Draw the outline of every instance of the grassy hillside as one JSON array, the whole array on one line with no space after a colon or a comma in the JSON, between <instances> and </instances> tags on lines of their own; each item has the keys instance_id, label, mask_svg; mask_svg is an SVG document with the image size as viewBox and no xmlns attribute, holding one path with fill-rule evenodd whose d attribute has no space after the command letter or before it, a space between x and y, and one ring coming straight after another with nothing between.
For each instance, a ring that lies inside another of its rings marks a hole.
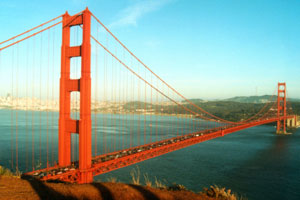
<instances>
[{"instance_id":1,"label":"grassy hillside","mask_svg":"<svg viewBox=\"0 0 300 200\"><path fill-rule=\"evenodd\" d=\"M231 121L238 121L249 118L257 113L264 107L265 103L245 103L230 101L210 101L206 102L200 101L194 101L194 104L202 108L212 114L224 119ZM128 112L132 112L137 109L148 109L157 114L191 114L185 110L181 107L177 105L154 105L149 103L139 102L129 102L124 105L124 107ZM300 102L291 102L287 105L292 107L294 114L300 115ZM198 109L186 102L182 104L187 108L197 113L201 113Z\"/></svg>"},{"instance_id":2,"label":"grassy hillside","mask_svg":"<svg viewBox=\"0 0 300 200\"><path fill-rule=\"evenodd\" d=\"M81 184L83 185L58 182L44 182L34 178L27 176L20 178L9 176L0 176L0 200L14 199L15 200L28 199L37 200L41 199L58 200L83 200L81 199L90 200L94 199L103 200L127 200L131 199L138 200L183 200L187 199L202 200L222 200L226 199L231 200L246 199L235 194L232 194L230 190L216 186L212 186L208 189L204 188L202 192L197 193L187 190L184 186L175 184L169 187L162 187L158 188L149 186L145 186L138 184L128 184L113 182L95 182L88 184Z\"/></svg>"},{"instance_id":3,"label":"grassy hillside","mask_svg":"<svg viewBox=\"0 0 300 200\"><path fill-rule=\"evenodd\" d=\"M271 97L273 96L269 95L264 95L262 96L239 96L231 98L225 99L223 100L226 101L230 101L244 103L265 103L271 101L276 101L276 97L275 95L272 99ZM294 98L288 98L287 100L291 102L300 102L300 99Z\"/></svg>"}]
</instances>

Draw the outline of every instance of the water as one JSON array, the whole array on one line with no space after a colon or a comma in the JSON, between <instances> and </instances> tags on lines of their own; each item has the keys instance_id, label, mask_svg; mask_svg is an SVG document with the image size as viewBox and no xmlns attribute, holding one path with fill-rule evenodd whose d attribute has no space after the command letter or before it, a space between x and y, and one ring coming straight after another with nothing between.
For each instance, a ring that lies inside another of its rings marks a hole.
<instances>
[{"instance_id":1,"label":"water","mask_svg":"<svg viewBox=\"0 0 300 200\"><path fill-rule=\"evenodd\" d=\"M116 177L118 181L130 183L131 179L130 172L138 167L142 175L148 173L149 178L154 182L155 177L164 183L170 184L174 183L183 184L188 188L196 192L201 191L203 187L207 187L214 184L228 188L237 193L250 199L286 199L291 200L295 199L300 200L300 175L299 171L300 163L300 129L291 131L294 134L283 136L274 134L276 129L272 126L263 126L255 127L231 134L224 137L208 141L155 158L127 167L105 174L95 177L95 180L107 181L111 177ZM6 111L0 111L1 116L0 129L0 165L10 166L10 156L11 119L10 112ZM24 120L19 127L19 146L24 152L26 145L26 131L22 130L22 126L26 125ZM36 118L35 147L38 148L39 138L38 133L40 126L45 132L47 124L43 122L41 127L38 120L39 112L34 113ZM49 130L57 131L57 121L53 125L48 123ZM110 130L118 131L119 127L112 127L111 125L104 130ZM170 121L166 120L159 125L167 127ZM26 165L23 155L23 159L20 158L19 165ZM42 146L46 147L44 134L42 140ZM39 157L39 151L34 155L37 160ZM57 140L57 135L53 136L55 144ZM54 152L54 159L57 159L57 152ZM32 155L28 155L30 163ZM99 118L104 117L106 115L99 115ZM50 120L51 112L48 112ZM57 149L56 144L52 148ZM42 116L46 118L45 112ZM56 117L58 113L53 113ZM46 154L41 156L45 158ZM141 179L143 183L143 177Z\"/></svg>"}]
</instances>

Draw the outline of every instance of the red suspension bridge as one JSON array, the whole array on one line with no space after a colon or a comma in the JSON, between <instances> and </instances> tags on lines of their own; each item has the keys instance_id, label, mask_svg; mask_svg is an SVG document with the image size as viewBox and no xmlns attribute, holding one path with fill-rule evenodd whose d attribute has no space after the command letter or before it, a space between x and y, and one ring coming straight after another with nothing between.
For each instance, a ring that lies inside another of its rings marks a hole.
<instances>
[{"instance_id":1,"label":"red suspension bridge","mask_svg":"<svg viewBox=\"0 0 300 200\"><path fill-rule=\"evenodd\" d=\"M8 94L1 98L1 107L10 109L4 114L10 126L11 147L10 152L10 164L12 169L22 169L29 174L44 180L57 179L70 182L87 183L92 181L94 176L133 164L195 144L222 136L251 127L269 123L277 122L277 133L286 133L286 126L296 126L296 118L287 100L286 83L278 83L277 96L273 95L258 113L247 119L242 119L236 122L226 120L212 114L203 109L197 104L189 100L169 85L131 52L99 19L87 9L72 16L66 13L7 40L0 43L0 53L1 95ZM57 25L62 24L62 28Z\"/></svg>"}]
</instances>

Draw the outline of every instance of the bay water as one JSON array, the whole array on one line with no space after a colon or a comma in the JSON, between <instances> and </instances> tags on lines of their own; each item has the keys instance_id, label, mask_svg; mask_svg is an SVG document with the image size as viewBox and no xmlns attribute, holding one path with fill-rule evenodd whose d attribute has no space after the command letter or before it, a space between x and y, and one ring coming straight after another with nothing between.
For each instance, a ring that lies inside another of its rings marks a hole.
<instances>
[{"instance_id":1,"label":"bay water","mask_svg":"<svg viewBox=\"0 0 300 200\"><path fill-rule=\"evenodd\" d=\"M264 125L244 130L182 149L124 168L94 177L95 181L108 181L115 177L119 182L132 183L130 172L140 170L140 181L144 184L144 174L154 183L156 179L166 185L170 185L174 183L183 185L187 188L196 192L215 184L221 187L225 187L251 200L268 199L277 200L281 199L294 200L300 200L300 129L289 130L292 135L275 135L275 127L270 125ZM29 171L33 168L45 167L47 158L52 165L57 159L57 148L58 112L34 112L18 111L18 115L10 110L0 110L0 165L11 168L16 166L16 133L18 137L18 165L21 172ZM109 123L110 114L97 114L99 121L107 117L107 124L98 124L97 130L101 136L104 131L109 142L112 134L122 131L124 132L124 138L128 137L129 132L126 128L120 129L119 122L120 116L117 115L115 123ZM160 117L157 126L168 127L172 125L172 117ZM177 121L178 127L173 127L167 137L176 136L176 129L185 127ZM138 120L134 117L126 117L126 121L129 125L131 120ZM102 148L104 144L99 143L97 152L106 150ZM149 140L150 129L146 129L147 139ZM135 143L137 137L133 134L134 139ZM41 145L41 152L38 151ZM46 141L48 136L48 144ZM100 136L97 140L101 140Z\"/></svg>"}]
</instances>

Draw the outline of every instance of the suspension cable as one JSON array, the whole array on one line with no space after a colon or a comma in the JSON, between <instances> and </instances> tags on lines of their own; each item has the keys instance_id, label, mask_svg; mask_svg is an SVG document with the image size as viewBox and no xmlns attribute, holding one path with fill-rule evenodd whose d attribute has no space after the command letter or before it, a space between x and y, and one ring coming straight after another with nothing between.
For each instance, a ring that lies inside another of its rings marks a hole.
<instances>
[{"instance_id":1,"label":"suspension cable","mask_svg":"<svg viewBox=\"0 0 300 200\"><path fill-rule=\"evenodd\" d=\"M8 39L2 42L0 42L0 46L1 45L14 39L21 36L34 30L47 24L53 21L54 21L59 18L63 16L64 15L59 15L59 16L52 19L39 25L24 32Z\"/></svg>"},{"instance_id":2,"label":"suspension cable","mask_svg":"<svg viewBox=\"0 0 300 200\"><path fill-rule=\"evenodd\" d=\"M97 40L96 39L95 37L91 36L95 41L98 44L114 58L119 62L132 73L136 76L141 80L143 81L148 85L158 92L166 98L173 102L187 111L194 114L194 115L198 115L199 114L195 112L178 103L178 102L172 99L166 95L154 86L152 85L146 80L139 75L118 58L117 56L110 51L103 45ZM206 118L207 117L201 116L207 119L207 120L211 120L210 118Z\"/></svg>"},{"instance_id":3,"label":"suspension cable","mask_svg":"<svg viewBox=\"0 0 300 200\"><path fill-rule=\"evenodd\" d=\"M41 30L30 35L17 41L10 44L1 48L0 47L0 51L1 51L9 47L21 42L34 36L47 30L63 22L61 21L58 22L52 25Z\"/></svg>"},{"instance_id":4,"label":"suspension cable","mask_svg":"<svg viewBox=\"0 0 300 200\"><path fill-rule=\"evenodd\" d=\"M139 62L148 70L154 75L168 87L178 95L186 101L198 109L211 117L226 123L235 124L241 124L245 123L244 121L238 122L234 122L223 119L208 112L202 108L198 106L185 97L180 93L168 84L163 80L155 73L145 64L130 51L115 35L99 20L95 15L91 13L91 14L94 18L109 34L124 48ZM211 118L210 120L212 120Z\"/></svg>"}]
</instances>

